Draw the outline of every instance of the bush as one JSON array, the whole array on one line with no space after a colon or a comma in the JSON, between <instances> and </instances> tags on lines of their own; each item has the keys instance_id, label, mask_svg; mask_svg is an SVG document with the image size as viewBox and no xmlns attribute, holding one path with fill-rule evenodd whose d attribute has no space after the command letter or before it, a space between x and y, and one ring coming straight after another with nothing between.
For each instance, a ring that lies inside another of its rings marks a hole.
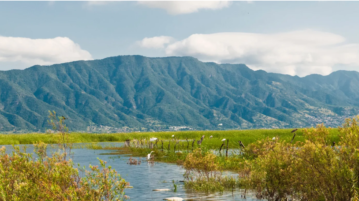
<instances>
[{"instance_id":1,"label":"bush","mask_svg":"<svg viewBox=\"0 0 359 201\"><path fill-rule=\"evenodd\" d=\"M241 183L249 189L255 189L258 193L258 197L265 198L272 200L279 200L294 197L301 200L341 200L345 201L357 199L358 191L359 187L358 183L359 175L359 127L357 122L359 116L355 119L347 119L342 128L339 128L340 134L340 141L337 146L331 142L329 134L330 130L322 125L319 125L315 128L304 130L305 142L298 142L294 144L278 140L272 141L268 139L264 141L251 146L246 150L245 157L248 159L241 163L241 170L242 176Z\"/></svg>"},{"instance_id":2,"label":"bush","mask_svg":"<svg viewBox=\"0 0 359 201\"><path fill-rule=\"evenodd\" d=\"M69 156L72 146L68 130L64 122L66 118L62 116L57 118L56 112L49 112L50 123L55 131L57 129L57 141L59 145L59 151L54 153L50 156L47 156L47 145L41 142L34 145L34 150L38 158L33 158L32 154L26 153L26 149L22 150L18 147L14 146L14 151L10 154L6 154L6 147L0 148L0 201L13 200L18 200L22 201L31 200L104 200L108 201L113 200L121 200L125 199L124 190L128 183L114 170L110 166L106 167L106 162L100 160L101 167L90 165L90 171L82 170L84 174L81 178L79 174L79 169L73 167L73 163Z\"/></svg>"},{"instance_id":3,"label":"bush","mask_svg":"<svg viewBox=\"0 0 359 201\"><path fill-rule=\"evenodd\" d=\"M85 176L80 178L78 169L73 167L71 160L64 160L63 154L55 153L51 157L46 156L46 145L40 143L35 150L38 155L38 159L34 159L32 155L24 152L25 150L21 151L18 147L14 147L15 151L10 155L5 153L5 146L0 149L0 201L13 200L102 200L124 200L124 189L127 184L115 170L110 167L106 167L106 163L100 160L101 165L101 169L96 166L90 166L91 171L85 171Z\"/></svg>"},{"instance_id":4,"label":"bush","mask_svg":"<svg viewBox=\"0 0 359 201\"><path fill-rule=\"evenodd\" d=\"M216 162L216 155L202 150L199 148L193 151L193 153L189 153L184 161L183 166L186 170L184 175L185 179L185 187L199 191L222 191L226 188L230 189L235 187L237 182L233 177L223 177L220 171L219 166Z\"/></svg>"}]
</instances>

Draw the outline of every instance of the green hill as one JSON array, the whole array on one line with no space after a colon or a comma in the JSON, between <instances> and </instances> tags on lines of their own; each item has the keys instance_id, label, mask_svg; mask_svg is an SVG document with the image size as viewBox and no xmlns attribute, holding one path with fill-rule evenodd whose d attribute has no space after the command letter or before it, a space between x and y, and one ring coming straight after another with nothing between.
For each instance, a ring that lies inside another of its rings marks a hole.
<instances>
[{"instance_id":1,"label":"green hill","mask_svg":"<svg viewBox=\"0 0 359 201\"><path fill-rule=\"evenodd\" d=\"M185 126L195 129L237 129L311 126L323 122L329 126L339 126L345 118L359 113L359 72L339 71L326 76L310 75L302 78L294 76L254 71L243 65L218 64L201 62L194 58L184 57L151 58L140 56L119 56L100 60L86 61L79 61L48 66L34 66L24 70L0 71L0 131L17 131L22 130L43 131L49 128L47 122L48 110L55 110L59 114L68 117L68 125L72 130L109 131L142 130L161 130L176 126Z\"/></svg>"}]
</instances>

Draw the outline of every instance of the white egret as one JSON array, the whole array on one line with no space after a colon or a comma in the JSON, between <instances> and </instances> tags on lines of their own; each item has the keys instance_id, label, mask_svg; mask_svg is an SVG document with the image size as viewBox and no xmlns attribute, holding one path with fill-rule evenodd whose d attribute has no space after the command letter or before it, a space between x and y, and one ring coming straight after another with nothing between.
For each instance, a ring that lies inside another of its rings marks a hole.
<instances>
[{"instance_id":1,"label":"white egret","mask_svg":"<svg viewBox=\"0 0 359 201\"><path fill-rule=\"evenodd\" d=\"M151 151L147 156L147 158L149 161L151 157L151 153L155 151Z\"/></svg>"},{"instance_id":2,"label":"white egret","mask_svg":"<svg viewBox=\"0 0 359 201\"><path fill-rule=\"evenodd\" d=\"M273 137L272 140L275 140L277 138Z\"/></svg>"},{"instance_id":3,"label":"white egret","mask_svg":"<svg viewBox=\"0 0 359 201\"><path fill-rule=\"evenodd\" d=\"M171 136L174 137L174 135Z\"/></svg>"},{"instance_id":4,"label":"white egret","mask_svg":"<svg viewBox=\"0 0 359 201\"><path fill-rule=\"evenodd\" d=\"M154 138L150 138L150 141L156 141L158 139L156 138L152 137Z\"/></svg>"},{"instance_id":5,"label":"white egret","mask_svg":"<svg viewBox=\"0 0 359 201\"><path fill-rule=\"evenodd\" d=\"M226 139L222 139L222 143L224 141L226 141Z\"/></svg>"},{"instance_id":6,"label":"white egret","mask_svg":"<svg viewBox=\"0 0 359 201\"><path fill-rule=\"evenodd\" d=\"M212 136L211 134L210 138L214 137Z\"/></svg>"}]
</instances>

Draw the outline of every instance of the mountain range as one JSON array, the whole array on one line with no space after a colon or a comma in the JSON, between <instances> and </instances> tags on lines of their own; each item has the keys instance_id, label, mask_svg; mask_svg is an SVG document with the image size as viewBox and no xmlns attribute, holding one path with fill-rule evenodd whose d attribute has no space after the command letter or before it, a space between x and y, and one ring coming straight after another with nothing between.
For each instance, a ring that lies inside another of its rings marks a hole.
<instances>
[{"instance_id":1,"label":"mountain range","mask_svg":"<svg viewBox=\"0 0 359 201\"><path fill-rule=\"evenodd\" d=\"M49 109L68 118L67 124L72 131L110 132L191 129L237 129L302 127L313 126L322 122L329 126L339 126L345 118L359 114L359 73L354 71L336 71L327 76L313 75L302 77L271 73L261 70L255 71L242 64L218 64L210 62L203 62L191 57L178 57L150 58L142 56L117 56L100 60L78 61L48 66L35 66L22 70L0 71L0 131L44 131L50 127L47 122Z\"/></svg>"}]
</instances>

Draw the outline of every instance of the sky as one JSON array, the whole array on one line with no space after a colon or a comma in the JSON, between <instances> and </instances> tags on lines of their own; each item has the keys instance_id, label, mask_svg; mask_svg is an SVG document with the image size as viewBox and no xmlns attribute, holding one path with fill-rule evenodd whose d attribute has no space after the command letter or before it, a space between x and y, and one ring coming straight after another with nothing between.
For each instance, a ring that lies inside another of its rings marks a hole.
<instances>
[{"instance_id":1,"label":"sky","mask_svg":"<svg viewBox=\"0 0 359 201\"><path fill-rule=\"evenodd\" d=\"M135 2L62 2L52 1L50 2L0 2L0 70L23 69L35 65L48 65L79 60L89 60L121 55L142 55L152 57L179 56L192 56L206 62L245 64L255 70L302 76L313 74L327 75L336 70L352 70L359 71L359 28L358 24L359 14L359 2L260 2L256 1L240 2L223 1L179 2Z\"/></svg>"}]
</instances>

